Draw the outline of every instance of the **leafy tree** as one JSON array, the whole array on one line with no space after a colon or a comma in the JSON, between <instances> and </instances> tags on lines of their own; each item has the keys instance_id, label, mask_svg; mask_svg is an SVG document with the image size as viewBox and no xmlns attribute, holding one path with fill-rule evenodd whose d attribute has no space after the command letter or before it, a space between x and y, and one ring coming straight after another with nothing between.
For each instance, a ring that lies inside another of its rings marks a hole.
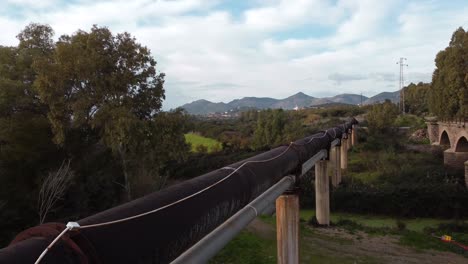
<instances>
[{"instance_id":1,"label":"leafy tree","mask_svg":"<svg viewBox=\"0 0 468 264\"><path fill-rule=\"evenodd\" d=\"M165 75L156 71L156 62L147 48L142 46L128 33L113 35L108 28L93 26L90 32L79 31L71 35L60 36L51 58L38 60L34 68L38 74L34 84L42 100L49 108L48 117L54 133L54 141L61 146L66 142L66 138L73 130L88 131L88 133L97 133L102 142L113 150L121 162L124 176L124 184L129 200L132 196L132 181L158 174L167 159L181 157L180 153L186 149L181 128L175 121L183 121L183 113L179 111L165 114L161 113L161 107L164 96L163 84ZM164 142L170 142L176 140L172 147L163 148Z\"/></svg>"},{"instance_id":2,"label":"leafy tree","mask_svg":"<svg viewBox=\"0 0 468 264\"><path fill-rule=\"evenodd\" d=\"M258 113L257 125L253 137L253 149L259 149L276 146L283 143L287 143L303 137L305 132L302 126L303 120L303 116L295 111L286 112L281 109L277 109L273 110L269 109Z\"/></svg>"},{"instance_id":3,"label":"leafy tree","mask_svg":"<svg viewBox=\"0 0 468 264\"><path fill-rule=\"evenodd\" d=\"M276 145L280 144L283 140L283 131L286 121L286 115L282 109L278 109L274 110L269 109L259 113L257 123L257 127L254 132L254 148L259 149Z\"/></svg>"},{"instance_id":4,"label":"leafy tree","mask_svg":"<svg viewBox=\"0 0 468 264\"><path fill-rule=\"evenodd\" d=\"M393 124L394 121L398 115L398 107L389 100L387 100L381 104L377 104L373 105L371 109L367 115L368 126L371 132L382 132L386 130L389 126Z\"/></svg>"},{"instance_id":5,"label":"leafy tree","mask_svg":"<svg viewBox=\"0 0 468 264\"><path fill-rule=\"evenodd\" d=\"M420 82L417 84L410 83L408 86L404 88L405 98L405 104L406 112L411 114L420 115L428 112L428 93L430 89L430 84Z\"/></svg>"},{"instance_id":6,"label":"leafy tree","mask_svg":"<svg viewBox=\"0 0 468 264\"><path fill-rule=\"evenodd\" d=\"M50 125L47 118L47 106L41 102L39 97L32 85L37 74L32 65L40 58L48 58L53 50L51 39L53 32L50 27L36 24L30 24L18 35L19 43L18 47L8 47L0 46L0 203L4 206L0 223L0 243L9 238L19 229L36 222L37 217L35 209L39 179L45 175L48 170L56 165L61 158L59 149L52 143Z\"/></svg>"},{"instance_id":7,"label":"leafy tree","mask_svg":"<svg viewBox=\"0 0 468 264\"><path fill-rule=\"evenodd\" d=\"M468 37L468 33L461 26L453 34L448 47L438 53L435 59L436 67L433 74L429 100L430 104L430 111L442 118L465 117L468 113Z\"/></svg>"}]
</instances>

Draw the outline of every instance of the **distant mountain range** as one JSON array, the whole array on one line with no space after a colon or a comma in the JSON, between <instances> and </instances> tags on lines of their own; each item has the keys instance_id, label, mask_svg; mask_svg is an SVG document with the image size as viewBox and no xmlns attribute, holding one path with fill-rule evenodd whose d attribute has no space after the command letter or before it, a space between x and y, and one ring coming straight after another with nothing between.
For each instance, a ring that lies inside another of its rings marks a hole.
<instances>
[{"instance_id":1,"label":"distant mountain range","mask_svg":"<svg viewBox=\"0 0 468 264\"><path fill-rule=\"evenodd\" d=\"M313 97L300 92L284 99L277 99L265 97L245 97L241 99L236 99L228 103L215 103L202 99L180 106L184 108L189 114L202 115L219 112L226 112L233 109L248 108L265 109L269 108L274 109L278 108L287 109L293 109L297 106L298 108L336 103L356 105L360 104L362 99L363 104L371 104L385 101L387 98L394 102L398 102L399 96L399 91L394 92L384 92L370 98L356 94L342 94L331 97L321 98Z\"/></svg>"}]
</instances>

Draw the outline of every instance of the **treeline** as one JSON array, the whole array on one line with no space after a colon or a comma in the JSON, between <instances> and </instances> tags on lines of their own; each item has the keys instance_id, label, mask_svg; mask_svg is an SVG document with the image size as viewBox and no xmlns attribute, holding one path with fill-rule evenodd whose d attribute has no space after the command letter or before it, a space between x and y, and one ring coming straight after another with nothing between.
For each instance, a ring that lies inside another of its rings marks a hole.
<instances>
[{"instance_id":1,"label":"treeline","mask_svg":"<svg viewBox=\"0 0 468 264\"><path fill-rule=\"evenodd\" d=\"M297 111L277 109L255 110L249 110L241 113L239 119L223 120L205 120L192 117L191 121L190 130L201 134L206 137L213 138L221 142L224 150L229 150L233 151L242 150L264 150L287 143L314 133L326 127L331 127L343 122L340 118L355 116L363 113L369 108L361 108L357 106L335 106L330 108L318 109L305 109Z\"/></svg>"},{"instance_id":2,"label":"treeline","mask_svg":"<svg viewBox=\"0 0 468 264\"><path fill-rule=\"evenodd\" d=\"M429 95L429 101L430 111L442 118L467 117L468 115L468 33L461 26L453 34L448 47L438 53L435 59L436 67L433 74L431 89Z\"/></svg>"},{"instance_id":3,"label":"treeline","mask_svg":"<svg viewBox=\"0 0 468 264\"><path fill-rule=\"evenodd\" d=\"M47 25L31 24L18 34L19 44L12 47L0 46L0 234L2 246L18 231L39 222L38 208L42 204L38 194L45 184L54 184L44 179L51 177L67 179L66 190L55 198L55 206L49 209L44 221L62 219L76 219L104 209L124 201L135 198L162 187L167 179L167 163L186 159L189 149L182 134L186 131L187 117L182 111L162 112L161 105L164 98L164 74L156 71L156 62L147 48L142 46L128 33L114 35L106 28L94 26L89 32L80 30L71 35L64 35L53 41L53 29Z\"/></svg>"}]
</instances>

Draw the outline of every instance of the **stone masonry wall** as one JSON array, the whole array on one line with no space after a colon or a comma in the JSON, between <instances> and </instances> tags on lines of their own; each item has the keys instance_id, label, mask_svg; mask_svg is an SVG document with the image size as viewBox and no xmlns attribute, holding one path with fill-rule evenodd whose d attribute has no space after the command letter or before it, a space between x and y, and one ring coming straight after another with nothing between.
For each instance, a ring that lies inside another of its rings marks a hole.
<instances>
[{"instance_id":1,"label":"stone masonry wall","mask_svg":"<svg viewBox=\"0 0 468 264\"><path fill-rule=\"evenodd\" d=\"M430 141L431 144L435 143L439 141L439 127L438 123L432 122L427 122L428 137Z\"/></svg>"},{"instance_id":2,"label":"stone masonry wall","mask_svg":"<svg viewBox=\"0 0 468 264\"><path fill-rule=\"evenodd\" d=\"M467 161L464 163L465 167L465 182L467 189L468 187L468 161Z\"/></svg>"},{"instance_id":3,"label":"stone masonry wall","mask_svg":"<svg viewBox=\"0 0 468 264\"><path fill-rule=\"evenodd\" d=\"M465 169L465 161L468 161L468 152L455 152L450 150L446 150L445 152L444 150L444 164L448 167L462 170Z\"/></svg>"}]
</instances>

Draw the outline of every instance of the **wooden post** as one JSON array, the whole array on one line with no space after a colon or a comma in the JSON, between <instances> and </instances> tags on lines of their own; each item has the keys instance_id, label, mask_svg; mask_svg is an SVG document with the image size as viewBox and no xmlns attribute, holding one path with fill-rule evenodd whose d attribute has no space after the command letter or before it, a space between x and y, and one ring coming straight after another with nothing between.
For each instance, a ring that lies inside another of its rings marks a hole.
<instances>
[{"instance_id":1,"label":"wooden post","mask_svg":"<svg viewBox=\"0 0 468 264\"><path fill-rule=\"evenodd\" d=\"M327 165L328 161L324 160L319 160L315 165L315 186L316 208L316 214L317 222L321 225L330 225L330 212L329 189L329 178L327 174Z\"/></svg>"},{"instance_id":2,"label":"wooden post","mask_svg":"<svg viewBox=\"0 0 468 264\"><path fill-rule=\"evenodd\" d=\"M277 198L276 203L277 234L277 264L299 264L299 196L295 193L286 193Z\"/></svg>"},{"instance_id":3,"label":"wooden post","mask_svg":"<svg viewBox=\"0 0 468 264\"><path fill-rule=\"evenodd\" d=\"M345 135L342 140L341 145L341 168L343 171L347 169L348 162L347 157L347 144L348 142L347 135Z\"/></svg>"}]
</instances>

